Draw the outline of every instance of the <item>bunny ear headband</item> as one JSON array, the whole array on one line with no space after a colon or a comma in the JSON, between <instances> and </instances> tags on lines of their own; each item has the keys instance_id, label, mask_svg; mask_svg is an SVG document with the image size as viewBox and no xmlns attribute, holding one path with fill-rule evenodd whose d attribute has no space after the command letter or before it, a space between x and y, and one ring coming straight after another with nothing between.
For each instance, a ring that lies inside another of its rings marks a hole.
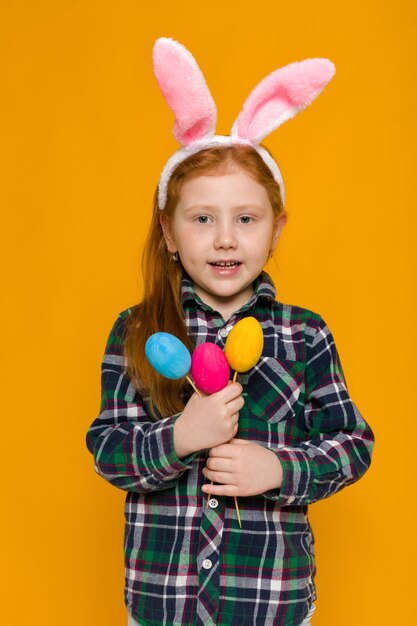
<instances>
[{"instance_id":1,"label":"bunny ear headband","mask_svg":"<svg viewBox=\"0 0 417 626\"><path fill-rule=\"evenodd\" d=\"M171 156L163 169L158 186L158 205L161 210L165 207L167 196L167 187L170 176L177 165L194 153L212 146L240 144L249 144L258 152L271 171L280 187L283 203L285 199L283 179L277 164L267 151L259 144L267 135L311 104L335 74L335 65L327 58L313 58L298 62L291 63L274 71L263 79L250 93L232 127L230 136L216 135L215 130L217 110L213 99L200 69L191 53L183 45L172 39L163 37L156 40L153 50L153 67L156 78L163 95L175 116L173 131L175 138L182 147Z\"/></svg>"}]
</instances>

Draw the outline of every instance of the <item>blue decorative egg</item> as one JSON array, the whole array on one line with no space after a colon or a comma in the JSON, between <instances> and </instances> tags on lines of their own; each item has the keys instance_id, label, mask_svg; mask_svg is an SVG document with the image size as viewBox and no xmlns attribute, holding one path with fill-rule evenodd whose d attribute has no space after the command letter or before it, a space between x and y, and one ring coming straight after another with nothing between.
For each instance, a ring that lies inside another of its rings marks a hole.
<instances>
[{"instance_id":1,"label":"blue decorative egg","mask_svg":"<svg viewBox=\"0 0 417 626\"><path fill-rule=\"evenodd\" d=\"M149 337L145 345L145 352L148 360L155 370L163 376L172 379L179 379L186 376L189 372L191 367L191 357L190 353L184 344L176 337L170 333L162 332L157 332Z\"/></svg>"}]
</instances>

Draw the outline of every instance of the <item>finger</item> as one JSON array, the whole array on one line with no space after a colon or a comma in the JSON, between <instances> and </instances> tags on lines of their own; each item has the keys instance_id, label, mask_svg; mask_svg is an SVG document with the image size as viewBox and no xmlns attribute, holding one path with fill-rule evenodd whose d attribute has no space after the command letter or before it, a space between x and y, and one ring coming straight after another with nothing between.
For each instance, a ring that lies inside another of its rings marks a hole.
<instances>
[{"instance_id":1,"label":"finger","mask_svg":"<svg viewBox=\"0 0 417 626\"><path fill-rule=\"evenodd\" d=\"M229 443L233 445L234 444L247 444L251 443L250 441L242 439L236 438L234 438L230 440Z\"/></svg>"},{"instance_id":2,"label":"finger","mask_svg":"<svg viewBox=\"0 0 417 626\"><path fill-rule=\"evenodd\" d=\"M209 457L216 457L231 458L232 454L231 446L227 443L224 444L221 444L210 449L209 452Z\"/></svg>"},{"instance_id":3,"label":"finger","mask_svg":"<svg viewBox=\"0 0 417 626\"><path fill-rule=\"evenodd\" d=\"M243 388L239 383L231 383L218 392L216 394L219 398L226 402L228 402L236 398L242 394Z\"/></svg>"},{"instance_id":4,"label":"finger","mask_svg":"<svg viewBox=\"0 0 417 626\"><path fill-rule=\"evenodd\" d=\"M208 457L206 464L206 468L212 471L232 472L232 466L232 461L230 458L218 457Z\"/></svg>"},{"instance_id":5,"label":"finger","mask_svg":"<svg viewBox=\"0 0 417 626\"><path fill-rule=\"evenodd\" d=\"M234 413L238 412L242 409L244 405L244 401L242 397L243 396L237 396L239 397L233 399L228 402L227 401L227 406L228 410L230 410Z\"/></svg>"},{"instance_id":6,"label":"finger","mask_svg":"<svg viewBox=\"0 0 417 626\"><path fill-rule=\"evenodd\" d=\"M234 476L231 472L217 471L209 470L206 466L203 470L203 475L209 480L224 485L229 484L233 484L234 480Z\"/></svg>"},{"instance_id":7,"label":"finger","mask_svg":"<svg viewBox=\"0 0 417 626\"><path fill-rule=\"evenodd\" d=\"M232 484L227 485L223 484L219 485L213 485L207 484L202 486L202 490L206 493L211 495L226 496L237 496L241 495L239 488L236 485Z\"/></svg>"}]
</instances>

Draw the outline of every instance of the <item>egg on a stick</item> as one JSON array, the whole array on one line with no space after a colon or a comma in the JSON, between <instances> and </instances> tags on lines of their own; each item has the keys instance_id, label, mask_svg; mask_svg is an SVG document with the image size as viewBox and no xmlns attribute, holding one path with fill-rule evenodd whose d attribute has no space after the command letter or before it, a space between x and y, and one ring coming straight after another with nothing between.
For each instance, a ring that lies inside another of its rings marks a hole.
<instances>
[{"instance_id":1,"label":"egg on a stick","mask_svg":"<svg viewBox=\"0 0 417 626\"><path fill-rule=\"evenodd\" d=\"M185 377L193 388L197 395L201 397L201 395L194 383L188 375L191 367L191 356L189 351L185 345L176 337L170 333L162 332L158 332L151 335L146 342L145 347L146 356L149 362L158 373L167 378L176 380Z\"/></svg>"},{"instance_id":2,"label":"egg on a stick","mask_svg":"<svg viewBox=\"0 0 417 626\"><path fill-rule=\"evenodd\" d=\"M235 382L238 374L252 369L258 362L262 354L264 343L263 329L259 322L253 317L246 317L237 322L227 337L225 347L225 354L231 369L235 370L233 382Z\"/></svg>"},{"instance_id":3,"label":"egg on a stick","mask_svg":"<svg viewBox=\"0 0 417 626\"><path fill-rule=\"evenodd\" d=\"M209 342L204 342L197 347L193 352L191 358L191 374L196 385L206 394L211 394L219 391L227 386L230 378L230 369L229 364L222 349L216 344Z\"/></svg>"}]
</instances>

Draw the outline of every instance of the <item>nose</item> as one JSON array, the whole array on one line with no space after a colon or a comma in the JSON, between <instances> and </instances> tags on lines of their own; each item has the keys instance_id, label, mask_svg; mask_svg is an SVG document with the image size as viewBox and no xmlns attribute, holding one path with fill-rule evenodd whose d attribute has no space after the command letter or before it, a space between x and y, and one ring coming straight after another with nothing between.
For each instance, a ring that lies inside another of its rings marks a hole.
<instances>
[{"instance_id":1,"label":"nose","mask_svg":"<svg viewBox=\"0 0 417 626\"><path fill-rule=\"evenodd\" d=\"M233 224L228 222L218 223L217 227L214 241L214 245L215 249L228 249L230 248L235 249L237 246L237 240L235 230Z\"/></svg>"}]
</instances>

